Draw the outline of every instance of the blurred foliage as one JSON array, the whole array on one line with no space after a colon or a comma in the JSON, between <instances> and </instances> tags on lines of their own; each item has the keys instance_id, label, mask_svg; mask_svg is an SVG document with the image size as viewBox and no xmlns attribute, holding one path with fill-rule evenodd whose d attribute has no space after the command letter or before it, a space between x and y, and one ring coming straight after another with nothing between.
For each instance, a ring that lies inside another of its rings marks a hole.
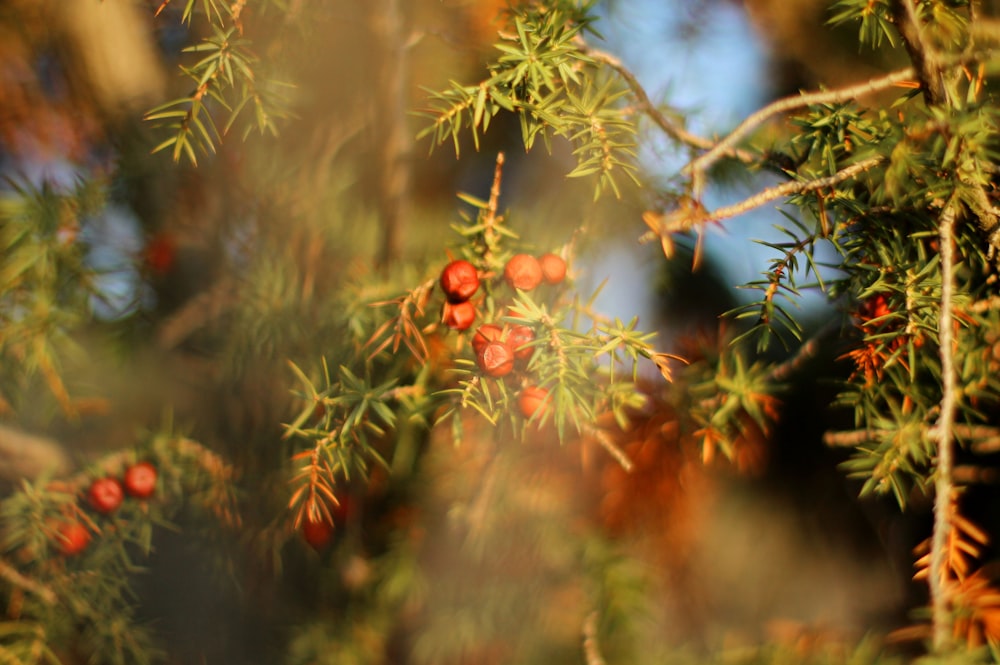
<instances>
[{"instance_id":1,"label":"blurred foliage","mask_svg":"<svg viewBox=\"0 0 1000 665\"><path fill-rule=\"evenodd\" d=\"M0 658L16 662L266 662L311 663L588 662L897 662L878 635L862 641L807 626L772 626L755 645L719 650L713 614L739 600L711 588L725 577L696 567L724 477L761 475L785 399L819 346L842 356L839 403L853 423L827 439L854 451L845 468L866 495L887 495L911 510L941 479L940 417L951 412L962 453L989 452L996 439L995 172L994 25L972 2L842 0L825 15L840 32L853 32L880 62L913 59L913 70L784 100L722 138L697 137L612 54L599 50L601 5L593 1L308 3L216 1L75 4L105 30L46 4L19 0L0 7L0 166L9 177L0 194L0 419L19 428L43 428L59 436L80 469L68 478L26 478L3 500ZM629 317L609 318L596 308L603 284L585 289L587 267L616 240L642 234L668 258L676 301L696 304L667 343ZM946 567L955 652L932 646L933 659L980 663L999 636L985 529L967 516L958 491L948 523ZM708 228L773 201L783 240L762 243L775 254L739 304L718 288L704 294L679 256L705 271L700 240ZM142 458L154 461L160 474L157 495L104 516L83 501L88 484ZM458 257L470 261L480 282L471 326L448 325L451 303L438 286L442 267ZM473 344L485 324L496 325L504 345L518 326L531 333L505 377L489 374ZM568 262L568 277L520 290L503 277L511 257L548 252ZM634 159L638 143L663 139L694 158L679 174L641 174ZM712 210L706 193L726 170L773 176L743 202ZM813 289L833 306L826 327L803 321L795 306ZM175 592L202 573L220 587L218 603L178 600ZM63 551L53 520L79 520L90 540L77 555ZM945 286L955 291L955 351L940 333ZM805 31L812 59L829 60L822 31ZM547 390L537 410L520 406L527 389ZM919 620L901 635L926 641L931 631ZM100 82L129 79L137 86L111 94ZM186 434L157 425L172 411ZM953 212L954 234L941 231L944 210ZM947 388L948 357L954 362L956 387ZM460 161L433 149L449 141ZM954 271L940 250L954 242ZM867 105L868 93L893 97Z\"/></svg>"}]
</instances>

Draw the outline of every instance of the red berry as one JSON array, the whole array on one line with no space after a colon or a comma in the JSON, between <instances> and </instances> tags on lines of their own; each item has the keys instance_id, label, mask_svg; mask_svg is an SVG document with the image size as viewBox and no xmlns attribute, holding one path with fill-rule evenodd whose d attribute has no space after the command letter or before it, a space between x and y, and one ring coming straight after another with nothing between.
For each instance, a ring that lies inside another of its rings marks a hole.
<instances>
[{"instance_id":1,"label":"red berry","mask_svg":"<svg viewBox=\"0 0 1000 665\"><path fill-rule=\"evenodd\" d=\"M145 264L152 273L161 276L166 275L174 265L177 249L175 240L170 234L162 232L153 236L146 245L143 258Z\"/></svg>"},{"instance_id":2,"label":"red berry","mask_svg":"<svg viewBox=\"0 0 1000 665\"><path fill-rule=\"evenodd\" d=\"M443 270L440 277L440 285L448 301L452 303L466 302L479 289L480 281L475 266L467 260L455 260L448 264Z\"/></svg>"},{"instance_id":3,"label":"red berry","mask_svg":"<svg viewBox=\"0 0 1000 665\"><path fill-rule=\"evenodd\" d=\"M92 507L98 512L104 514L109 514L118 509L122 502L124 497L124 491L122 485L117 479L109 477L105 477L94 480L88 491L88 499Z\"/></svg>"},{"instance_id":4,"label":"red berry","mask_svg":"<svg viewBox=\"0 0 1000 665\"><path fill-rule=\"evenodd\" d=\"M312 521L307 514L301 525L301 535L308 545L318 552L322 551L330 542L334 533L334 526L330 523L321 515L317 521Z\"/></svg>"},{"instance_id":5,"label":"red berry","mask_svg":"<svg viewBox=\"0 0 1000 665\"><path fill-rule=\"evenodd\" d=\"M504 270L504 278L511 287L524 291L530 291L539 285L543 278L542 268L537 259L527 254L517 254L509 259Z\"/></svg>"},{"instance_id":6,"label":"red berry","mask_svg":"<svg viewBox=\"0 0 1000 665\"><path fill-rule=\"evenodd\" d=\"M144 499L150 497L155 491L158 476L156 467L152 464L148 462L141 462L128 468L124 475L124 489L128 495L137 498Z\"/></svg>"},{"instance_id":7,"label":"red berry","mask_svg":"<svg viewBox=\"0 0 1000 665\"><path fill-rule=\"evenodd\" d=\"M530 419L544 412L548 407L550 399L549 393L546 389L536 386L528 386L523 389L520 394L518 400L518 406L521 413L526 419Z\"/></svg>"},{"instance_id":8,"label":"red berry","mask_svg":"<svg viewBox=\"0 0 1000 665\"><path fill-rule=\"evenodd\" d=\"M477 356L481 353L483 349L489 342L500 340L503 334L504 330L500 325L488 323L480 326L477 330L472 339L472 347Z\"/></svg>"},{"instance_id":9,"label":"red berry","mask_svg":"<svg viewBox=\"0 0 1000 665\"><path fill-rule=\"evenodd\" d=\"M474 304L468 301L455 303L445 302L442 311L442 322L451 329L462 331L468 329L474 321L476 316L476 310Z\"/></svg>"},{"instance_id":10,"label":"red berry","mask_svg":"<svg viewBox=\"0 0 1000 665\"><path fill-rule=\"evenodd\" d=\"M515 359L520 362L524 362L530 359L534 351L534 346L524 346L535 340L535 334L532 328L528 326L515 324L510 329L507 339L508 344L514 352Z\"/></svg>"},{"instance_id":11,"label":"red berry","mask_svg":"<svg viewBox=\"0 0 1000 665\"><path fill-rule=\"evenodd\" d=\"M60 552L65 556L73 556L82 552L87 546L91 539L91 534L84 525L74 520L62 522L57 528L55 540Z\"/></svg>"},{"instance_id":12,"label":"red berry","mask_svg":"<svg viewBox=\"0 0 1000 665\"><path fill-rule=\"evenodd\" d=\"M891 313L886 295L879 293L863 301L859 309L859 315L862 320L867 321L885 316Z\"/></svg>"},{"instance_id":13,"label":"red berry","mask_svg":"<svg viewBox=\"0 0 1000 665\"><path fill-rule=\"evenodd\" d=\"M502 377L510 373L514 367L514 355L512 350L508 344L500 341L491 341L484 347L482 351L477 357L479 368L487 375L496 378Z\"/></svg>"},{"instance_id":14,"label":"red berry","mask_svg":"<svg viewBox=\"0 0 1000 665\"><path fill-rule=\"evenodd\" d=\"M566 261L558 255L551 253L547 253L538 258L541 267L544 281L550 284L557 284L563 281L566 275L567 269Z\"/></svg>"}]
</instances>

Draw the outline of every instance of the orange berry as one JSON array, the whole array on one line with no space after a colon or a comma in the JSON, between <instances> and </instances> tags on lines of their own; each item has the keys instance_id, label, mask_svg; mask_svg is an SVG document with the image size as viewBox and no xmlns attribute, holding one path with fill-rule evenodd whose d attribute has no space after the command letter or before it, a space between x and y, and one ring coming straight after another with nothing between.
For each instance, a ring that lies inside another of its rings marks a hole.
<instances>
[{"instance_id":1,"label":"orange berry","mask_svg":"<svg viewBox=\"0 0 1000 665\"><path fill-rule=\"evenodd\" d=\"M150 497L155 491L157 480L157 471L155 466L149 462L141 462L131 466L126 471L123 478L125 491L130 496L142 499Z\"/></svg>"},{"instance_id":2,"label":"orange berry","mask_svg":"<svg viewBox=\"0 0 1000 665\"><path fill-rule=\"evenodd\" d=\"M514 355L509 345L500 341L491 341L484 346L482 352L478 354L477 359L480 369L487 375L496 378L502 377L510 373L514 368Z\"/></svg>"},{"instance_id":3,"label":"orange berry","mask_svg":"<svg viewBox=\"0 0 1000 665\"><path fill-rule=\"evenodd\" d=\"M521 392L518 399L518 406L521 413L526 419L531 419L541 415L548 408L550 400L549 392L544 388L536 386L527 386Z\"/></svg>"},{"instance_id":4,"label":"orange berry","mask_svg":"<svg viewBox=\"0 0 1000 665\"><path fill-rule=\"evenodd\" d=\"M55 540L60 552L65 556L73 556L82 552L88 545L91 539L91 535L85 526L78 521L74 520L61 523L57 528Z\"/></svg>"},{"instance_id":5,"label":"orange berry","mask_svg":"<svg viewBox=\"0 0 1000 665\"><path fill-rule=\"evenodd\" d=\"M333 536L335 530L334 525L328 522L321 515L318 521L312 521L307 514L301 525L301 533L303 538L309 546L318 552L322 551L330 542Z\"/></svg>"},{"instance_id":6,"label":"orange berry","mask_svg":"<svg viewBox=\"0 0 1000 665\"><path fill-rule=\"evenodd\" d=\"M526 325L515 324L511 326L507 339L508 344L514 352L515 359L521 362L529 361L534 352L534 347L525 345L535 340L535 334L533 329Z\"/></svg>"},{"instance_id":7,"label":"orange berry","mask_svg":"<svg viewBox=\"0 0 1000 665\"><path fill-rule=\"evenodd\" d=\"M500 340L503 334L504 330L500 325L489 323L479 326L472 339L472 347L477 356L481 353L483 349L489 342Z\"/></svg>"},{"instance_id":8,"label":"orange berry","mask_svg":"<svg viewBox=\"0 0 1000 665\"><path fill-rule=\"evenodd\" d=\"M452 303L458 303L467 301L478 290L480 283L475 266L467 260L455 260L446 265L441 274L439 282L447 300Z\"/></svg>"},{"instance_id":9,"label":"orange berry","mask_svg":"<svg viewBox=\"0 0 1000 665\"><path fill-rule=\"evenodd\" d=\"M557 284L563 281L567 272L567 265L565 260L559 256L553 253L545 253L538 260L541 267L544 281L550 284Z\"/></svg>"},{"instance_id":10,"label":"orange berry","mask_svg":"<svg viewBox=\"0 0 1000 665\"><path fill-rule=\"evenodd\" d=\"M449 302L444 303L442 311L442 322L451 329L461 331L468 329L474 321L476 316L476 307L469 301L455 303Z\"/></svg>"},{"instance_id":11,"label":"orange berry","mask_svg":"<svg viewBox=\"0 0 1000 665\"><path fill-rule=\"evenodd\" d=\"M124 490L121 483L117 479L109 477L104 477L94 480L88 490L88 500L92 507L98 512L104 514L110 514L119 508L124 498Z\"/></svg>"},{"instance_id":12,"label":"orange berry","mask_svg":"<svg viewBox=\"0 0 1000 665\"><path fill-rule=\"evenodd\" d=\"M539 285L543 278L542 268L537 259L527 254L516 254L509 259L504 269L504 278L511 287L524 291L530 291Z\"/></svg>"}]
</instances>

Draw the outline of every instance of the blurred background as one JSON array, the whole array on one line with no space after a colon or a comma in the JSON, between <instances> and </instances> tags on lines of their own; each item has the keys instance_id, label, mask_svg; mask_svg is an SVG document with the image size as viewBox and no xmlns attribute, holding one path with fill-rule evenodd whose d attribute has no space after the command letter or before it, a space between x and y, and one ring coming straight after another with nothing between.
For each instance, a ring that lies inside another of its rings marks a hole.
<instances>
[{"instance_id":1,"label":"blurred background","mask_svg":"<svg viewBox=\"0 0 1000 665\"><path fill-rule=\"evenodd\" d=\"M319 554L280 536L289 447L280 434L297 407L287 360L308 365L346 352L353 313L386 285L413 285L445 260L464 192L486 198L498 150L507 155L501 203L524 242L545 251L577 239L574 269L581 293L607 280L597 309L657 331L676 351L694 330L716 330L720 315L744 298L735 286L757 277L770 255L750 240L771 237L778 213L768 208L711 233L704 267L692 275L688 252L668 263L657 247L638 244L651 191L672 191L690 154L644 125L640 156L646 188L592 202L591 183L564 179L573 162L566 146L524 153L516 120L498 118L476 151L464 140L459 154L415 140L428 90L481 79L492 52L504 0L336 0L245 3L241 20L264 74L294 84L285 92L291 113L274 136L233 130L195 166L153 150L165 138L143 115L167 100L190 94L191 83L177 68L192 61L182 50L206 35L202 22L182 23L183 2L7 0L0 5L0 170L5 200L25 191L81 195L94 182L103 195L59 237L82 251L80 269L96 273L88 301L66 306L73 321L53 344L75 413L68 418L41 372L29 377L9 354L0 373L4 435L0 441L5 487L53 463L73 469L104 452L132 445L138 431L170 421L231 459L241 469L248 533L236 543L235 579L220 579L197 564L204 554L182 534L162 533L149 571L137 581L143 606L178 663L353 662L581 662L580 635L587 616L577 564L620 576L604 581L639 616L620 654L654 636L656 645L620 662L654 662L680 645L700 649L765 639L818 640L894 626L923 591L910 583L910 550L926 530L919 504L906 519L895 518L895 506L855 499L858 489L835 468L845 455L822 447L822 434L844 416L825 410L844 371L831 348L816 358L784 402L782 420L749 473L702 467L681 434L650 428L647 473L621 477L601 463L584 473L574 452L530 453L498 472L511 510L493 528L492 558L450 541L446 515L470 497L476 453L428 447L420 471L402 481L347 488L354 506L333 550ZM826 0L608 0L597 5L601 48L619 56L656 100L685 117L689 129L704 136L722 135L748 113L775 98L808 88L858 81L892 66L893 54L859 53L852 32L828 29ZM708 194L712 206L735 201L771 182L768 176L724 173ZM838 313L816 296L802 304L808 328ZM399 578L392 614L371 599L371 579L386 593ZM498 553L511 533L523 535L529 549ZM496 610L488 619L475 619L483 606Z\"/></svg>"}]
</instances>

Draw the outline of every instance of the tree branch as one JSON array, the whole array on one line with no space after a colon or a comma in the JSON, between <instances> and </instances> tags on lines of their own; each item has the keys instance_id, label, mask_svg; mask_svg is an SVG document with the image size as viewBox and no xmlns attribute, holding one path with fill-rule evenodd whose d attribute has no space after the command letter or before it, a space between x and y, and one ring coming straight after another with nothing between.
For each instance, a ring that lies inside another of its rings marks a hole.
<instances>
[{"instance_id":1,"label":"tree branch","mask_svg":"<svg viewBox=\"0 0 1000 665\"><path fill-rule=\"evenodd\" d=\"M813 92L780 99L760 109L746 118L728 135L707 152L689 163L684 169L695 181L695 195L699 192L703 174L722 156L734 148L737 143L759 125L775 115L808 105L849 101L863 95L882 91L914 78L916 74L914 67L908 67L877 78L835 90Z\"/></svg>"},{"instance_id":2,"label":"tree branch","mask_svg":"<svg viewBox=\"0 0 1000 665\"><path fill-rule=\"evenodd\" d=\"M710 150L716 146L714 141L691 133L679 124L670 119L653 104L644 88L633 73L614 55L592 47L581 39L578 43L581 51L597 61L610 67L625 81L636 101L637 109L652 120L665 134L676 141L700 150ZM753 163L758 159L749 152L738 149L727 149L719 155L732 157L746 163Z\"/></svg>"},{"instance_id":3,"label":"tree branch","mask_svg":"<svg viewBox=\"0 0 1000 665\"><path fill-rule=\"evenodd\" d=\"M878 155L847 166L832 176L805 181L792 181L768 188L740 202L719 208L711 212L704 212L700 206L692 206L684 207L672 214L664 216L657 230L649 231L639 238L640 243L648 242L669 233L689 230L693 227L721 221L741 214L775 200L795 194L805 193L833 186L850 179L884 161L885 157Z\"/></svg>"},{"instance_id":4,"label":"tree branch","mask_svg":"<svg viewBox=\"0 0 1000 665\"><path fill-rule=\"evenodd\" d=\"M605 665L605 661L600 651L600 647L597 638L597 629L598 613L594 610L586 617L583 627L583 647L586 665Z\"/></svg>"},{"instance_id":5,"label":"tree branch","mask_svg":"<svg viewBox=\"0 0 1000 665\"><path fill-rule=\"evenodd\" d=\"M954 419L957 406L957 384L953 330L953 304L955 285L953 235L956 218L955 204L948 203L940 216L939 234L942 281L939 323L939 348L942 378L942 395L938 424L938 461L935 485L934 520L931 550L931 562L929 582L932 605L933 643L936 650L941 651L951 635L951 622L947 592L944 576L944 565L951 526L949 509L954 489L953 474Z\"/></svg>"}]
</instances>

